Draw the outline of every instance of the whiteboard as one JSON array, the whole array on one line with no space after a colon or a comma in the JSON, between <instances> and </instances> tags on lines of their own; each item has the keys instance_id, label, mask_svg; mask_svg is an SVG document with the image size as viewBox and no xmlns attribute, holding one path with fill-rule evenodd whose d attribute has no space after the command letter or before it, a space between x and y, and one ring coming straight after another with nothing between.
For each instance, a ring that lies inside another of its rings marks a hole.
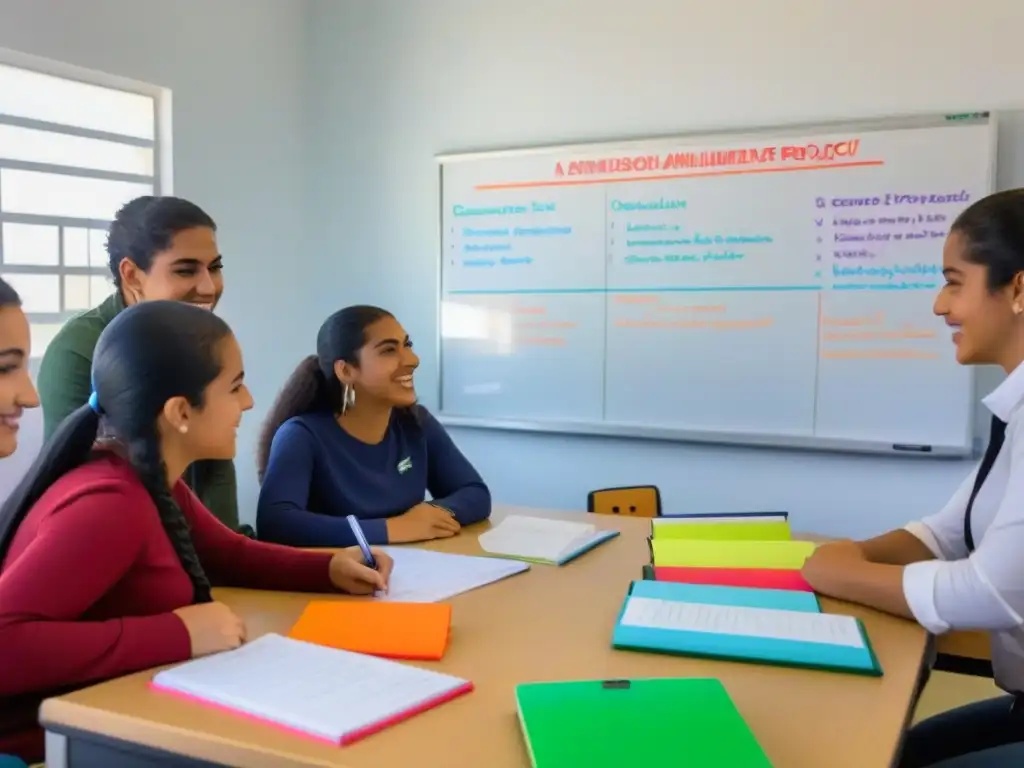
<instances>
[{"instance_id":1,"label":"whiteboard","mask_svg":"<svg viewBox=\"0 0 1024 768\"><path fill-rule=\"evenodd\" d=\"M972 449L974 398L972 370L956 364L950 332L931 310L942 280L942 244L953 220L966 206L994 190L995 117L977 113L880 122L446 156L441 157L440 419L453 425L930 456L968 454Z\"/></svg>"}]
</instances>

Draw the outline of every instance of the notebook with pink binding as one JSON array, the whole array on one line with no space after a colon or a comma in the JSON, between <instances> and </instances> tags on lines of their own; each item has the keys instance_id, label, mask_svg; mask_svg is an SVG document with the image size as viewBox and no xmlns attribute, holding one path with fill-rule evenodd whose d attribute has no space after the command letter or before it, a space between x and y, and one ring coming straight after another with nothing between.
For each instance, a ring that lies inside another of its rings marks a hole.
<instances>
[{"instance_id":1,"label":"notebook with pink binding","mask_svg":"<svg viewBox=\"0 0 1024 768\"><path fill-rule=\"evenodd\" d=\"M269 633L237 649L198 659L158 672L150 685L156 691L183 696L204 705L213 706L319 740L344 746L471 691L474 685L468 680L381 658L330 648Z\"/></svg>"}]
</instances>

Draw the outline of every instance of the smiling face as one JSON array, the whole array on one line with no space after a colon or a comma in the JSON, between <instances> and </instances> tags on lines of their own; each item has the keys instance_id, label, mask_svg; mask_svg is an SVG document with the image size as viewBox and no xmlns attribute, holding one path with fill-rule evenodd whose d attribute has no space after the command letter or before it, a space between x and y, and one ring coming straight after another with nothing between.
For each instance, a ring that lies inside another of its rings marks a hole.
<instances>
[{"instance_id":1,"label":"smiling face","mask_svg":"<svg viewBox=\"0 0 1024 768\"><path fill-rule=\"evenodd\" d=\"M179 397L170 399L165 406L163 415L167 423L165 429L179 441L181 452L191 461L215 459L227 460L235 457L237 445L237 431L243 413L253 407L254 401L244 381L243 361L240 346L232 333L218 341L217 350L221 366L220 373L205 389L201 408L192 407L185 398Z\"/></svg>"},{"instance_id":2,"label":"smiling face","mask_svg":"<svg viewBox=\"0 0 1024 768\"><path fill-rule=\"evenodd\" d=\"M223 264L214 229L206 227L192 227L175 234L168 249L154 255L148 270L144 270L127 257L120 262L119 270L125 298L128 303L163 299L187 302L212 310L223 293Z\"/></svg>"},{"instance_id":3,"label":"smiling face","mask_svg":"<svg viewBox=\"0 0 1024 768\"><path fill-rule=\"evenodd\" d=\"M358 353L358 366L340 360L335 363L335 372L341 382L353 386L356 393L356 407L367 400L392 407L408 407L417 403L413 375L419 364L419 359L412 349L412 342L402 326L394 317L385 316L370 324L365 330L365 343Z\"/></svg>"},{"instance_id":4,"label":"smiling face","mask_svg":"<svg viewBox=\"0 0 1024 768\"><path fill-rule=\"evenodd\" d=\"M968 242L960 232L954 230L947 238L943 251L943 272L946 282L935 300L934 313L944 318L951 331L958 362L965 365L994 364L1014 366L1007 358L1008 351L1019 346L1021 330L1020 314L1024 306L1024 273L1018 273L1006 287L990 289L988 267L968 260Z\"/></svg>"},{"instance_id":5,"label":"smiling face","mask_svg":"<svg viewBox=\"0 0 1024 768\"><path fill-rule=\"evenodd\" d=\"M27 366L30 352L30 338L29 325L21 308L15 305L8 305L0 308L0 457L8 457L16 451L20 416L24 409L37 407L39 403L38 396L29 374Z\"/></svg>"}]
</instances>

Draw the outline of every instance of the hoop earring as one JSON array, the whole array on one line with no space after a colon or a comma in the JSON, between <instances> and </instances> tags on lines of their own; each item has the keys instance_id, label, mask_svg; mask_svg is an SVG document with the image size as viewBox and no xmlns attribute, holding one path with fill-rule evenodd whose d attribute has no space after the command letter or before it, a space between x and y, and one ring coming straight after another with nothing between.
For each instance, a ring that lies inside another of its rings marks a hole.
<instances>
[{"instance_id":1,"label":"hoop earring","mask_svg":"<svg viewBox=\"0 0 1024 768\"><path fill-rule=\"evenodd\" d=\"M355 392L354 387L346 383L343 387L343 394L341 408L341 412L344 414L347 410L355 405Z\"/></svg>"}]
</instances>

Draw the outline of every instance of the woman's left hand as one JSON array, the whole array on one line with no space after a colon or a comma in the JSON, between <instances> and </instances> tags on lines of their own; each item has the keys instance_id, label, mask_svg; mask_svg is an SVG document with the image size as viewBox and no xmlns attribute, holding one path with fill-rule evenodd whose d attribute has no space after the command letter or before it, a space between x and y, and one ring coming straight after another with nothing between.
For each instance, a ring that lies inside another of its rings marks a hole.
<instances>
[{"instance_id":1,"label":"woman's left hand","mask_svg":"<svg viewBox=\"0 0 1024 768\"><path fill-rule=\"evenodd\" d=\"M393 559L379 548L371 548L371 552L376 562L377 569L370 568L366 563L359 547L350 547L335 553L330 562L329 573L332 584L341 591L352 594L363 595L372 594L376 591L386 591L393 566Z\"/></svg>"},{"instance_id":2,"label":"woman's left hand","mask_svg":"<svg viewBox=\"0 0 1024 768\"><path fill-rule=\"evenodd\" d=\"M863 550L856 542L849 540L838 540L819 545L805 562L800 573L816 592L834 596L836 580L849 575L849 571L859 562L865 562Z\"/></svg>"}]
</instances>

